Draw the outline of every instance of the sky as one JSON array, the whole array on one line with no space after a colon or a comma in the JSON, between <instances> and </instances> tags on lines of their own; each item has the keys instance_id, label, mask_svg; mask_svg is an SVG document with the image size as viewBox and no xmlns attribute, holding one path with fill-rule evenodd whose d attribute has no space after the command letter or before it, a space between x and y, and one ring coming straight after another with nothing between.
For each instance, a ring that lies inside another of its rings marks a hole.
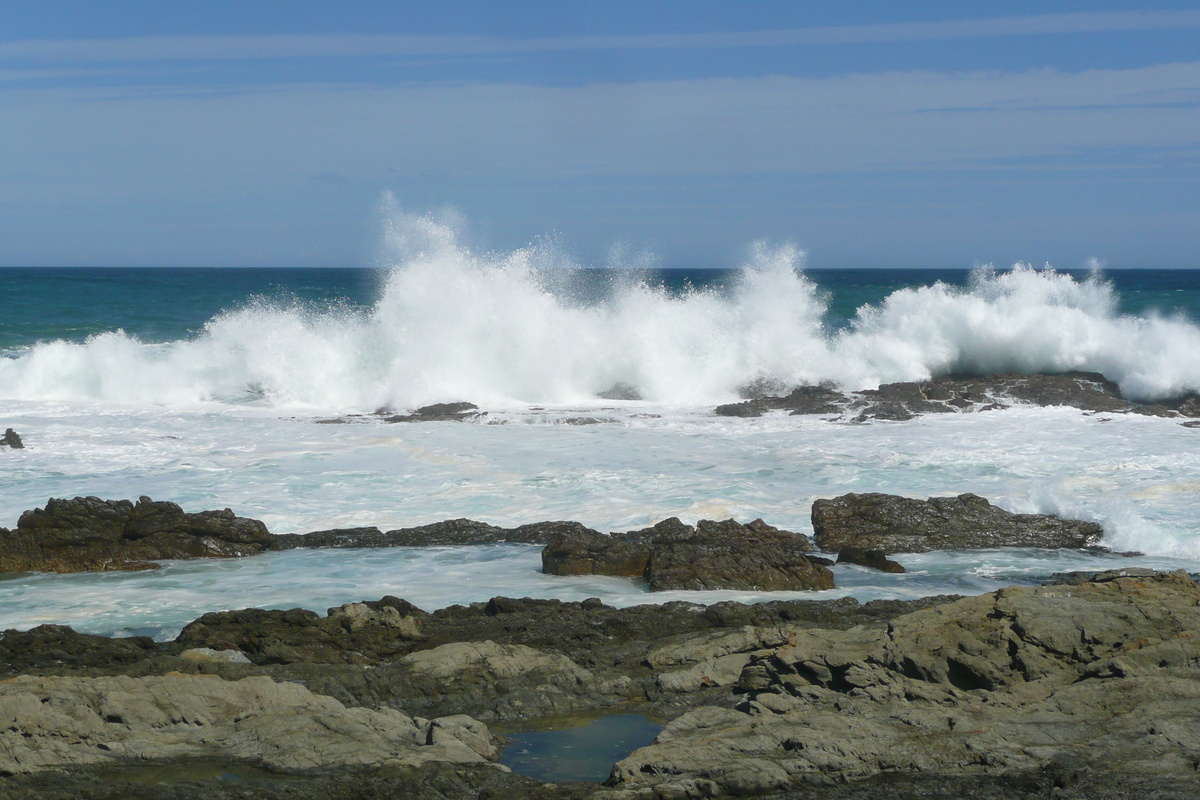
<instances>
[{"instance_id":1,"label":"sky","mask_svg":"<svg viewBox=\"0 0 1200 800\"><path fill-rule=\"evenodd\" d=\"M753 242L791 243L805 250L809 267L952 267L1025 262L1077 269L1096 259L1112 268L1200 266L1200 3L1194 2L806 2L381 2L117 0L0 0L0 266L377 266L386 195L408 212L453 216L471 248L501 252L550 238L578 265L620 265L631 259L671 267L731 267L743 262Z\"/></svg>"}]
</instances>

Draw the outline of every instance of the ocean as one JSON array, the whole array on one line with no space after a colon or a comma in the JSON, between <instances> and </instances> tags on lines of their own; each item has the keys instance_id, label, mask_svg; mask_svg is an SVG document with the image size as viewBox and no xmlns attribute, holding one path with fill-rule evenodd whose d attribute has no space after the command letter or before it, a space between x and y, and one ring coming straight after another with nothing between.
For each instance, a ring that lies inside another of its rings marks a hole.
<instances>
[{"instance_id":1,"label":"ocean","mask_svg":"<svg viewBox=\"0 0 1200 800\"><path fill-rule=\"evenodd\" d=\"M997 270L807 270L795 249L758 247L743 265L691 270L580 268L548 245L504 253L474 253L428 218L394 220L383 266L373 269L0 269L0 429L12 427L25 439L25 450L0 449L0 528L52 497L152 498L177 502L189 511L228 507L281 533L371 525L387 530L464 516L504 526L566 518L609 532L643 527L665 518L754 520L809 534L811 501L852 491L881 491L918 497L974 492L1013 512L1051 512L1102 522L1107 547L1143 555L1007 550L896 555L909 571L898 576L838 565L836 590L809 593L649 592L627 579L543 576L536 547L516 545L281 552L243 559L170 562L152 572L0 577L0 630L59 622L87 632L167 638L205 611L247 607L315 609L393 594L428 610L502 595L604 600L611 604L813 597L876 598L983 592L1014 583L1034 583L1058 571L1126 566L1200 570L1200 432L1172 419L1032 407L865 423L778 414L752 419L717 417L712 409L755 381L779 386L830 381L850 390L944 374L1081 370L1104 372L1132 399L1156 399L1200 389L1200 270L1052 270L1021 266ZM464 399L488 413L472 422L384 423L370 413ZM642 399L601 399L618 385L634 388Z\"/></svg>"}]
</instances>

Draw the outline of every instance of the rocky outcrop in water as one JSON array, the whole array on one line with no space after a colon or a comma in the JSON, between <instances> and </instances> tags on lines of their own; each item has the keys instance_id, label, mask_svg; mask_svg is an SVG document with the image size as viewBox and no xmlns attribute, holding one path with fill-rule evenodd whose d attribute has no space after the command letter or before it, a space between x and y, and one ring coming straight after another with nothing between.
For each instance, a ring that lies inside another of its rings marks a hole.
<instances>
[{"instance_id":1,"label":"rocky outcrop in water","mask_svg":"<svg viewBox=\"0 0 1200 800\"><path fill-rule=\"evenodd\" d=\"M7 428L0 440L0 446L6 446L15 449L23 449L24 445L20 436L11 428Z\"/></svg>"},{"instance_id":2,"label":"rocky outcrop in water","mask_svg":"<svg viewBox=\"0 0 1200 800\"><path fill-rule=\"evenodd\" d=\"M919 500L880 493L851 493L830 499L817 499L812 505L812 522L817 544L824 550L837 551L848 548L879 551L884 554L923 552L942 549L970 549L1004 547L1063 548L1096 547L1104 532L1097 523L1059 518L1055 515L1014 514L992 505L985 499L973 494Z\"/></svg>"},{"instance_id":3,"label":"rocky outcrop in water","mask_svg":"<svg viewBox=\"0 0 1200 800\"><path fill-rule=\"evenodd\" d=\"M469 519L455 519L410 528L382 531L375 527L327 530L303 534L285 534L272 536L272 549L286 549L320 547L348 548L367 547L473 545L503 543L545 544L558 535L593 532L578 522L558 521L537 522L512 528L504 528Z\"/></svg>"},{"instance_id":4,"label":"rocky outcrop in water","mask_svg":"<svg viewBox=\"0 0 1200 800\"><path fill-rule=\"evenodd\" d=\"M806 557L812 548L806 537L774 528L758 520L744 526L732 520L719 521L700 520L694 528L672 517L644 530L608 536L591 531L562 534L551 539L542 553L543 572L559 575L601 574L644 578L651 590L682 589L804 590L833 588L833 573Z\"/></svg>"},{"instance_id":5,"label":"rocky outcrop in water","mask_svg":"<svg viewBox=\"0 0 1200 800\"><path fill-rule=\"evenodd\" d=\"M381 414L382 421L389 423L412 422L450 421L465 421L475 419L483 415L478 409L478 405L468 402L450 402L433 404L418 408L409 414Z\"/></svg>"},{"instance_id":6,"label":"rocky outcrop in water","mask_svg":"<svg viewBox=\"0 0 1200 800\"><path fill-rule=\"evenodd\" d=\"M698 708L672 721L654 743L616 764L610 780L620 797L750 795L797 791L831 782L842 785L881 776L928 776L935 785L943 776L1046 776L1045 796L1061 797L1080 774L1109 775L1119 785L1140 782L1163 787L1172 798L1200 788L1200 686L1194 670L1200 656L1200 589L1186 574L1130 575L1110 572L1074 585L1012 588L900 616L885 628L795 632L784 646L753 654L740 675L738 689L748 694L738 708Z\"/></svg>"},{"instance_id":7,"label":"rocky outcrop in water","mask_svg":"<svg viewBox=\"0 0 1200 800\"><path fill-rule=\"evenodd\" d=\"M844 547L838 553L836 563L840 564L845 563L863 566L886 573L901 574L906 572L905 568L897 562L888 558L881 550L868 550L858 547Z\"/></svg>"},{"instance_id":8,"label":"rocky outcrop in water","mask_svg":"<svg viewBox=\"0 0 1200 800\"><path fill-rule=\"evenodd\" d=\"M270 547L270 535L261 521L236 516L231 510L186 513L177 504L141 498L138 502L103 500L91 496L71 499L50 499L44 508L23 512L14 530L0 529L0 573L32 571L65 572L154 568L151 560L208 557L234 557L258 553Z\"/></svg>"},{"instance_id":9,"label":"rocky outcrop in water","mask_svg":"<svg viewBox=\"0 0 1200 800\"><path fill-rule=\"evenodd\" d=\"M717 407L715 413L721 416L756 417L774 409L792 414L831 415L860 422L871 420L906 420L922 414L996 410L1017 403L1041 406L1068 406L1087 411L1193 417L1200 416L1200 396L1189 394L1173 400L1143 403L1125 399L1116 384L1096 372L1066 372L1053 374L1005 374L986 376L943 376L926 381L885 384L875 389L848 392L831 385L797 387L784 396L752 392L749 400Z\"/></svg>"}]
</instances>

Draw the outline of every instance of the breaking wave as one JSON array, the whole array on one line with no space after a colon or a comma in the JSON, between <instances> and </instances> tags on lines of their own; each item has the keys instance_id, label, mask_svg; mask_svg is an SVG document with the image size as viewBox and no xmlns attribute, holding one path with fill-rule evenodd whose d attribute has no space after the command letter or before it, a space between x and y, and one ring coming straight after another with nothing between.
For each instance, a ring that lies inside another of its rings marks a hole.
<instances>
[{"instance_id":1,"label":"breaking wave","mask_svg":"<svg viewBox=\"0 0 1200 800\"><path fill-rule=\"evenodd\" d=\"M877 305L862 306L846 328L828 325L826 295L803 273L803 253L792 247L757 246L732 289L674 294L640 280L633 271L614 271L606 291L585 297L573 282L570 261L547 244L503 254L479 254L463 246L451 228L427 216L395 214L385 228L391 273L371 309L318 309L295 302L257 300L214 317L194 339L148 345L118 330L79 342L45 341L0 362L0 397L29 400L92 399L135 403L264 402L277 406L366 410L462 399L495 404L582 402L621 383L634 387L647 400L678 405L722 402L733 398L740 387L760 379L782 384L833 382L851 390L951 373L1035 372L1077 370L1102 371L1134 399L1162 398L1200 389L1200 327L1184 318L1118 315L1116 292L1098 271L1085 279L1020 265L1009 271L978 270L964 289L939 283L896 291Z\"/></svg>"}]
</instances>

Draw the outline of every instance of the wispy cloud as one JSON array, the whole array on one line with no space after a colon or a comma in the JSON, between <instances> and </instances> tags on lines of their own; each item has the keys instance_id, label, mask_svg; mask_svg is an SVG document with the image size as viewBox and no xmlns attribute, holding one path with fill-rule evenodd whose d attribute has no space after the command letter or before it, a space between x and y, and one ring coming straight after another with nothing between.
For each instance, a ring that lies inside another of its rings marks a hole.
<instances>
[{"instance_id":1,"label":"wispy cloud","mask_svg":"<svg viewBox=\"0 0 1200 800\"><path fill-rule=\"evenodd\" d=\"M1024 36L1200 29L1200 10L1146 10L1138 11L1081 12L936 21L818 27L779 30L646 35L516 38L470 36L321 34L313 35L218 36L168 36L113 39L31 40L0 42L0 60L23 60L47 62L114 62L307 58L489 56L547 52L654 49L703 49L834 45L951 40Z\"/></svg>"}]
</instances>

